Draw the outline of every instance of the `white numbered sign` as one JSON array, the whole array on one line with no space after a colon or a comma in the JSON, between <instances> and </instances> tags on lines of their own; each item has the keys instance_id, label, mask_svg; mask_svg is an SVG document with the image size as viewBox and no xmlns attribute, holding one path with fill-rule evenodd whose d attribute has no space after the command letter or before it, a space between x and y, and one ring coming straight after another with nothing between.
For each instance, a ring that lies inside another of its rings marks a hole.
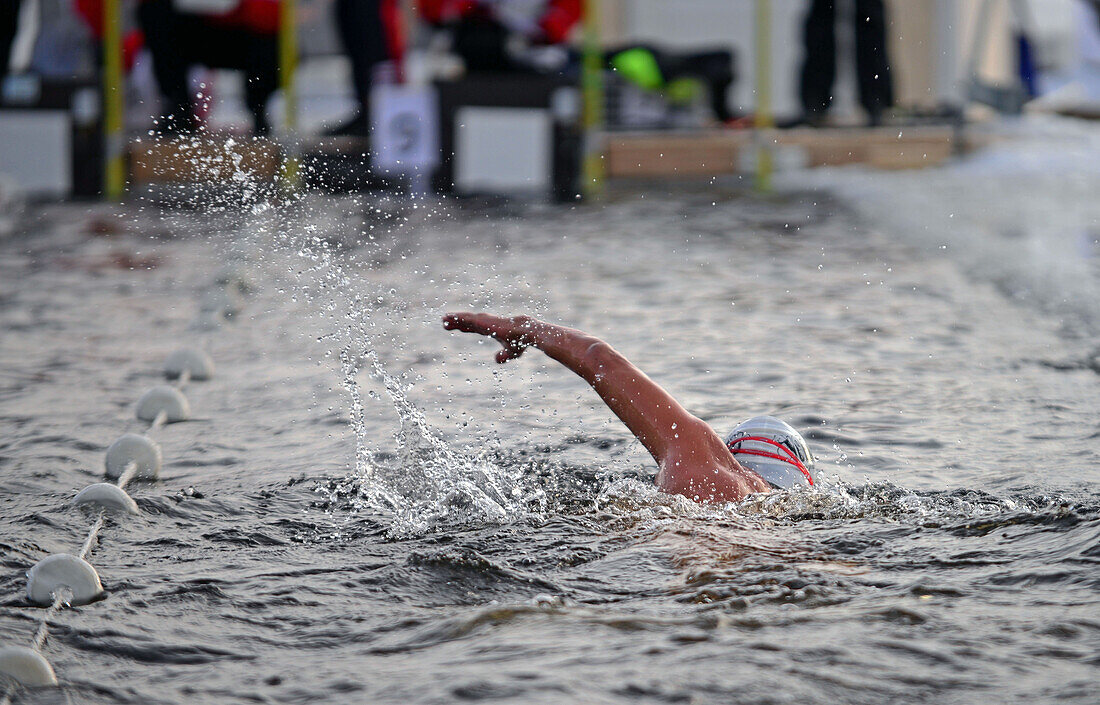
<instances>
[{"instance_id":1,"label":"white numbered sign","mask_svg":"<svg viewBox=\"0 0 1100 705\"><path fill-rule=\"evenodd\" d=\"M438 115L435 91L429 86L378 85L372 90L371 109L374 166L377 170L404 173L423 172L434 167L439 160Z\"/></svg>"}]
</instances>

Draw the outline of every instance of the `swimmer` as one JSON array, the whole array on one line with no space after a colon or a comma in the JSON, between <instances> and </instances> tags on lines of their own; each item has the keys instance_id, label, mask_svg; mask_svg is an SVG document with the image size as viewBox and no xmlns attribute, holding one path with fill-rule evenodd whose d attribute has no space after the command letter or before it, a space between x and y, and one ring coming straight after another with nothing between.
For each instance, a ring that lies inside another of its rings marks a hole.
<instances>
[{"instance_id":1,"label":"swimmer","mask_svg":"<svg viewBox=\"0 0 1100 705\"><path fill-rule=\"evenodd\" d=\"M548 323L527 316L501 317L487 313L448 313L443 320L443 328L493 337L502 347L494 359L501 364L520 357L528 347L537 348L584 379L641 442L660 467L656 479L657 488L667 493L680 494L698 502L716 503L737 501L750 494L814 483L812 456L802 436L787 424L770 416L755 417L741 424L723 441L708 424L688 412L668 393L604 341L583 332Z\"/></svg>"}]
</instances>

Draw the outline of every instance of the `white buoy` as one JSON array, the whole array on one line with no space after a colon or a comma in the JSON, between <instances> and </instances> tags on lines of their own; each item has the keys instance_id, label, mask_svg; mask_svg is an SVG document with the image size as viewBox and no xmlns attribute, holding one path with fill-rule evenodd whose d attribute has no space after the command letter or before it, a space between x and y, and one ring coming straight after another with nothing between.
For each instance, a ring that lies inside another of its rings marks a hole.
<instances>
[{"instance_id":1,"label":"white buoy","mask_svg":"<svg viewBox=\"0 0 1100 705\"><path fill-rule=\"evenodd\" d=\"M93 601L103 593L102 585L94 568L84 560L68 554L54 554L40 561L28 571L27 596L30 601L41 606L48 606L53 603L59 591L64 590L69 592L68 603L74 605L82 605Z\"/></svg>"},{"instance_id":2,"label":"white buoy","mask_svg":"<svg viewBox=\"0 0 1100 705\"><path fill-rule=\"evenodd\" d=\"M54 672L48 661L39 653L31 648L19 646L7 646L0 649L0 673L16 681L25 687L57 686L57 680Z\"/></svg>"},{"instance_id":3,"label":"white buoy","mask_svg":"<svg viewBox=\"0 0 1100 705\"><path fill-rule=\"evenodd\" d=\"M191 379L199 381L208 379L214 375L214 362L206 352L196 348L181 348L170 354L164 364L164 372L169 379L178 378L185 370L189 372Z\"/></svg>"},{"instance_id":4,"label":"white buoy","mask_svg":"<svg viewBox=\"0 0 1100 705\"><path fill-rule=\"evenodd\" d=\"M104 509L122 511L132 514L138 514L139 512L136 502L122 489L114 484L106 483L97 483L87 487L76 495L73 501L74 506L93 505Z\"/></svg>"},{"instance_id":5,"label":"white buoy","mask_svg":"<svg viewBox=\"0 0 1100 705\"><path fill-rule=\"evenodd\" d=\"M251 278L245 269L233 264L226 264L215 276L215 283L227 289L241 294L245 294L249 293L255 289Z\"/></svg>"},{"instance_id":6,"label":"white buoy","mask_svg":"<svg viewBox=\"0 0 1100 705\"><path fill-rule=\"evenodd\" d=\"M240 297L230 292L224 285L206 290L200 300L200 311L227 318L235 316L241 309Z\"/></svg>"},{"instance_id":7,"label":"white buoy","mask_svg":"<svg viewBox=\"0 0 1100 705\"><path fill-rule=\"evenodd\" d=\"M171 423L187 420L190 416L190 408L187 400L181 391L171 386L161 385L150 389L141 397L137 405L136 414L138 419L152 423L162 410L166 415L166 422Z\"/></svg>"},{"instance_id":8,"label":"white buoy","mask_svg":"<svg viewBox=\"0 0 1100 705\"><path fill-rule=\"evenodd\" d=\"M134 478L139 479L152 480L157 478L162 465L162 453L158 444L146 437L138 434L127 433L121 436L108 448L105 459L106 478L117 480L132 461L135 465Z\"/></svg>"}]
</instances>

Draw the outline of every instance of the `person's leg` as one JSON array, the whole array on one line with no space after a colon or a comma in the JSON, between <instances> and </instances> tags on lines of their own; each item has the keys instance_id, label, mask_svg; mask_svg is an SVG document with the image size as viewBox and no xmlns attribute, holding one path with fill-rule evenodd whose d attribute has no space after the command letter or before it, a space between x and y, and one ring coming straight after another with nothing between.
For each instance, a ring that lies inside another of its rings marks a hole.
<instances>
[{"instance_id":1,"label":"person's leg","mask_svg":"<svg viewBox=\"0 0 1100 705\"><path fill-rule=\"evenodd\" d=\"M21 0L2 0L0 4L0 80L6 76L9 68L10 56L13 42L18 30L18 24L21 4Z\"/></svg>"},{"instance_id":2,"label":"person's leg","mask_svg":"<svg viewBox=\"0 0 1100 705\"><path fill-rule=\"evenodd\" d=\"M509 56L507 50L509 32L507 28L489 16L476 15L463 18L454 29L452 50L463 59L466 69L470 73L498 73L515 71L517 67Z\"/></svg>"},{"instance_id":3,"label":"person's leg","mask_svg":"<svg viewBox=\"0 0 1100 705\"><path fill-rule=\"evenodd\" d=\"M252 30L236 27L226 27L204 20L204 41L195 48L195 63L200 63L210 67L237 70L242 73L245 103L253 118L254 131L258 134L266 134L271 129L266 114L267 101L278 87L278 35L260 33Z\"/></svg>"},{"instance_id":4,"label":"person's leg","mask_svg":"<svg viewBox=\"0 0 1100 705\"><path fill-rule=\"evenodd\" d=\"M247 52L244 61L245 98L247 106L252 114L255 133L260 135L267 134L270 130L270 124L267 118L266 109L269 98L278 89L278 41L275 35L248 34L244 42Z\"/></svg>"},{"instance_id":5,"label":"person's leg","mask_svg":"<svg viewBox=\"0 0 1100 705\"><path fill-rule=\"evenodd\" d=\"M195 46L195 42L205 43L207 38L195 32L192 19L176 12L171 0L146 0L138 5L138 16L147 46L152 56L154 76L162 95L167 101L164 112L166 122L159 126L168 131L194 129L193 111L188 88L188 71L191 61L185 53L186 48Z\"/></svg>"},{"instance_id":6,"label":"person's leg","mask_svg":"<svg viewBox=\"0 0 1100 705\"><path fill-rule=\"evenodd\" d=\"M894 104L892 79L889 62L886 35L886 11L882 0L855 0L856 50L856 60L860 101L867 113L872 124L878 124L881 120L883 112Z\"/></svg>"},{"instance_id":7,"label":"person's leg","mask_svg":"<svg viewBox=\"0 0 1100 705\"><path fill-rule=\"evenodd\" d=\"M375 66L388 58L385 32L382 20L380 0L337 0L336 9L337 25L345 51L351 62L353 86L358 107L358 115L347 126L346 132L365 132L369 122L370 95Z\"/></svg>"},{"instance_id":8,"label":"person's leg","mask_svg":"<svg viewBox=\"0 0 1100 705\"><path fill-rule=\"evenodd\" d=\"M835 79L836 65L835 10L834 0L813 0L804 24L804 37L805 53L800 82L800 95L803 109L807 119L813 120L821 118L831 105L833 84Z\"/></svg>"}]
</instances>

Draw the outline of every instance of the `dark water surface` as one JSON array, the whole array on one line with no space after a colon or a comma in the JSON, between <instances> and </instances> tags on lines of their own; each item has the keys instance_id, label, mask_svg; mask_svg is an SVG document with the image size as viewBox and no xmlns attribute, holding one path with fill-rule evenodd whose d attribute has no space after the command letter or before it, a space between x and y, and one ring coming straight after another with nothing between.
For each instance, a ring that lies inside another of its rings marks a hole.
<instances>
[{"instance_id":1,"label":"dark water surface","mask_svg":"<svg viewBox=\"0 0 1100 705\"><path fill-rule=\"evenodd\" d=\"M0 642L28 644L42 611L25 603L23 572L50 552L76 552L94 517L68 506L74 493L100 477L104 448L125 430L141 431L131 407L179 344L204 342L218 365L216 378L187 387L195 419L154 431L166 458L161 480L131 485L142 516L111 520L91 556L108 592L105 600L58 614L45 649L63 688L18 695L24 703L446 703L459 701L629 703L1097 702L1100 637L1100 461L1095 333L970 272L948 253L901 238L821 191L764 197L716 186L663 197L621 194L599 209L427 207L318 196L292 207L205 214L134 207L106 218L76 206L42 209L19 236L0 242ZM441 330L439 316L453 308L532 313L601 334L722 433L747 415L776 413L806 431L825 481L820 491L753 497L733 507L702 507L652 490L652 461L582 382L535 353L501 368L491 363L492 344ZM190 328L205 290L226 262L238 263L256 284L237 319L210 333Z\"/></svg>"}]
</instances>

